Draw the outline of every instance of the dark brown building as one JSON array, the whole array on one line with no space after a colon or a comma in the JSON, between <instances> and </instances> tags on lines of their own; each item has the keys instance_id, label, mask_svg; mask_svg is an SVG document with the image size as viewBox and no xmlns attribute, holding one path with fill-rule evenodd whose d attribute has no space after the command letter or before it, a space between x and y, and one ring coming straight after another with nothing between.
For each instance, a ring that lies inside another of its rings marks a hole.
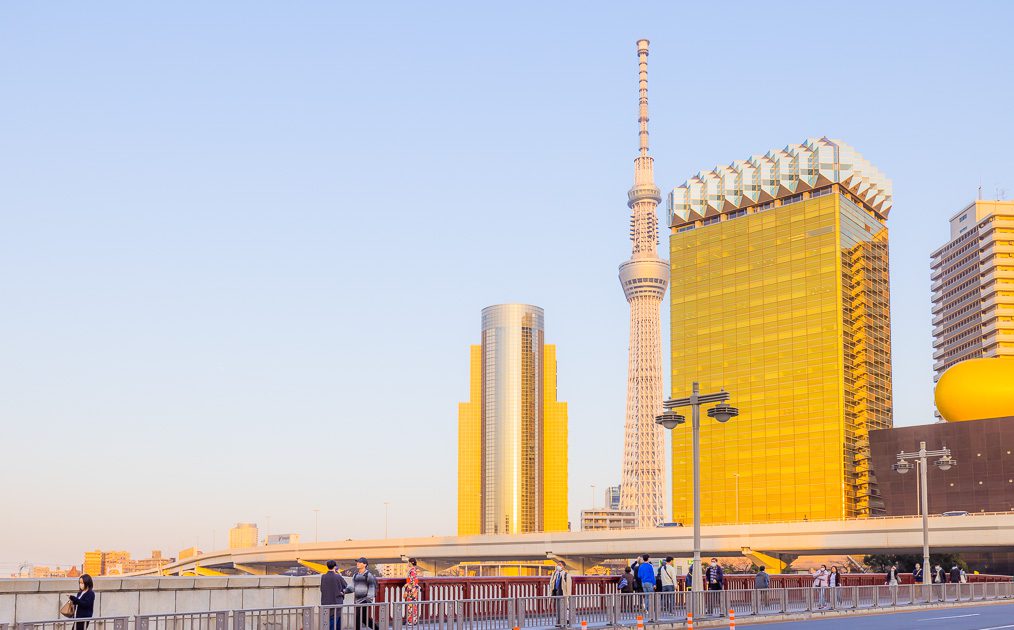
<instances>
[{"instance_id":1,"label":"dark brown building","mask_svg":"<svg viewBox=\"0 0 1014 630\"><path fill-rule=\"evenodd\" d=\"M891 469L901 451L918 451L920 442L925 440L927 449L934 450L947 446L958 464L947 471L940 471L931 461L928 470L929 513L934 514L951 511L986 512L1005 512L1014 510L1014 417L912 426L870 432L870 446L873 466L887 515L918 515L917 502L918 475L915 469L905 475Z\"/></svg>"},{"instance_id":2,"label":"dark brown building","mask_svg":"<svg viewBox=\"0 0 1014 630\"><path fill-rule=\"evenodd\" d=\"M925 441L928 451L948 447L958 464L945 472L937 468L931 458L928 468L929 513L936 514L953 511L980 512L1014 512L1014 417L931 424L870 431L871 460L887 516L919 515L917 504L918 475L915 469L906 474L899 474L891 468L897 461L897 454L903 451L913 452L919 450L920 441ZM1014 553L961 554L971 568L986 572L1009 573L1014 570Z\"/></svg>"}]
</instances>

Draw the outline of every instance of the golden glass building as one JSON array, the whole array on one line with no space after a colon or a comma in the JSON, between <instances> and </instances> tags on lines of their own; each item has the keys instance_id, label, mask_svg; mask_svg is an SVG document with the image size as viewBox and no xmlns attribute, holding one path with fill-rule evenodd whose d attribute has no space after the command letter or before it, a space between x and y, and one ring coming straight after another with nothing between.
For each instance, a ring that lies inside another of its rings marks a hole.
<instances>
[{"instance_id":1,"label":"golden glass building","mask_svg":"<svg viewBox=\"0 0 1014 630\"><path fill-rule=\"evenodd\" d=\"M702 523L721 523L835 519L870 516L883 512L870 465L868 431L892 427L892 406L887 218L891 205L891 183L848 145L821 137L699 174L670 193L672 396L687 397L695 380L706 393L726 388L741 414L724 425L705 418L701 429ZM673 520L685 523L693 522L691 436L688 425L673 430Z\"/></svg>"},{"instance_id":2,"label":"golden glass building","mask_svg":"<svg viewBox=\"0 0 1014 630\"><path fill-rule=\"evenodd\" d=\"M567 404L556 400L556 346L544 344L544 314L542 308L521 304L507 304L487 307L482 312L482 344L470 347L470 401L459 404L458 495L458 535L513 534L544 531L566 531L568 527L567 475Z\"/></svg>"}]
</instances>

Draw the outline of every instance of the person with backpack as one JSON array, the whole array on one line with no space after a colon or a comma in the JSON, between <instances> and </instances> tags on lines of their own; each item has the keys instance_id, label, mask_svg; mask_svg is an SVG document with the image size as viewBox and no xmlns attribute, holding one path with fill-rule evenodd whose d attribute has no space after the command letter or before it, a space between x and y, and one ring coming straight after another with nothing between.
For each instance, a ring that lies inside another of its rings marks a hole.
<instances>
[{"instance_id":1,"label":"person with backpack","mask_svg":"<svg viewBox=\"0 0 1014 630\"><path fill-rule=\"evenodd\" d=\"M621 609L625 612L629 612L634 609L631 603L631 596L634 592L633 584L634 580L633 570L630 566L624 567L624 572L618 584L618 590L620 594L620 601Z\"/></svg>"},{"instance_id":2,"label":"person with backpack","mask_svg":"<svg viewBox=\"0 0 1014 630\"><path fill-rule=\"evenodd\" d=\"M631 567L628 566L624 568L624 572L618 584L618 591L621 593L633 593L633 575Z\"/></svg>"},{"instance_id":3,"label":"person with backpack","mask_svg":"<svg viewBox=\"0 0 1014 630\"><path fill-rule=\"evenodd\" d=\"M376 630L371 614L372 605L375 600L377 591L377 579L368 569L367 558L361 557L356 561L357 571L352 578L353 584L345 589L346 594L352 593L356 604L355 625L356 630L360 630L364 626Z\"/></svg>"}]
</instances>

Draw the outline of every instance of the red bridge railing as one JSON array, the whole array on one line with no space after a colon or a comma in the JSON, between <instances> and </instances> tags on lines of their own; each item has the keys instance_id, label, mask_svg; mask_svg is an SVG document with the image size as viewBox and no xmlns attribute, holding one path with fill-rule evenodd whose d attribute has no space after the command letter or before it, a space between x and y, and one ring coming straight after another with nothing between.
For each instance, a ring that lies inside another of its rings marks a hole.
<instances>
[{"instance_id":1,"label":"red bridge railing","mask_svg":"<svg viewBox=\"0 0 1014 630\"><path fill-rule=\"evenodd\" d=\"M428 601L530 598L547 595L549 576L524 576L520 577L428 577L420 578L422 600ZM606 594L616 592L620 577L616 575L601 576L573 576L573 595ZM401 601L405 578L380 578L377 601ZM848 573L841 576L841 586L873 586L886 584L886 573ZM812 585L812 577L807 574L776 574L770 576L771 588L791 588L808 587ZM725 579L725 589L753 589L755 583L753 574L726 574ZM998 575L968 574L967 579L969 583L1014 581L1014 577ZM899 574L902 584L913 584L911 573ZM680 576L678 589L683 590L685 576Z\"/></svg>"}]
</instances>

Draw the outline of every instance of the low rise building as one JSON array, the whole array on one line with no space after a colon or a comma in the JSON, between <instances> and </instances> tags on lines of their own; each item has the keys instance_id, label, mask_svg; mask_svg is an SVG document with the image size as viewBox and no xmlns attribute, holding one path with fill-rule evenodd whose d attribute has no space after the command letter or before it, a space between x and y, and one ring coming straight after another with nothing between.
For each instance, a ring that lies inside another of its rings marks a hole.
<instances>
[{"instance_id":1,"label":"low rise building","mask_svg":"<svg viewBox=\"0 0 1014 630\"><path fill-rule=\"evenodd\" d=\"M636 528L636 513L632 510L608 509L597 509L581 510L581 531L612 530L632 529Z\"/></svg>"}]
</instances>

